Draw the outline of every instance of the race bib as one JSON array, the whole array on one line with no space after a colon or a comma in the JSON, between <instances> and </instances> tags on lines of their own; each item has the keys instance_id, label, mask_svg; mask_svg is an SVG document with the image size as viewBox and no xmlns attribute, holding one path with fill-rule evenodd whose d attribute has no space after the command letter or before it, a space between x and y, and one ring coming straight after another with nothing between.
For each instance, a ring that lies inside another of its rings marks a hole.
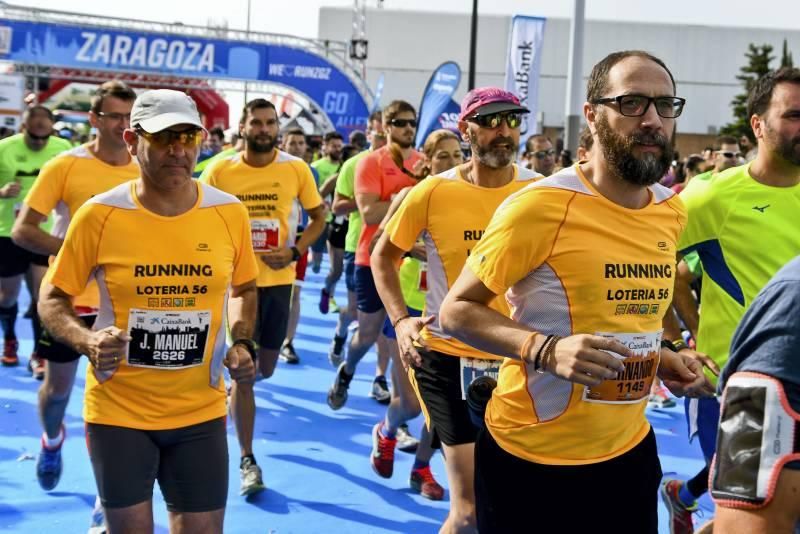
<instances>
[{"instance_id":1,"label":"race bib","mask_svg":"<svg viewBox=\"0 0 800 534\"><path fill-rule=\"evenodd\" d=\"M420 262L420 268L418 280L418 290L424 292L428 292L427 271L427 262Z\"/></svg>"},{"instance_id":2,"label":"race bib","mask_svg":"<svg viewBox=\"0 0 800 534\"><path fill-rule=\"evenodd\" d=\"M347 220L347 215L338 215L340 216L335 216L333 220L334 224L339 225L343 225Z\"/></svg>"},{"instance_id":3,"label":"race bib","mask_svg":"<svg viewBox=\"0 0 800 534\"><path fill-rule=\"evenodd\" d=\"M251 235L253 247L255 252L264 252L269 251L269 247L279 247L279 239L280 225L278 219L251 219Z\"/></svg>"},{"instance_id":4,"label":"race bib","mask_svg":"<svg viewBox=\"0 0 800 534\"><path fill-rule=\"evenodd\" d=\"M650 389L658 367L660 356L662 331L647 333L596 333L595 335L615 339L633 351L635 355L629 358L624 358L614 353L609 353L623 361L626 370L616 379L604 380L599 386L585 387L583 400L587 402L623 404L631 404L646 400L649 396Z\"/></svg>"},{"instance_id":5,"label":"race bib","mask_svg":"<svg viewBox=\"0 0 800 534\"><path fill-rule=\"evenodd\" d=\"M202 365L211 321L211 312L206 310L198 311L171 311L131 309L129 314L128 329L130 338L127 360L128 366L164 369L182 369Z\"/></svg>"},{"instance_id":6,"label":"race bib","mask_svg":"<svg viewBox=\"0 0 800 534\"><path fill-rule=\"evenodd\" d=\"M497 380L499 373L499 368L503 361L495 360L490 360L462 357L460 359L460 368L462 400L466 400L466 393L471 383L478 378L482 376L488 376Z\"/></svg>"}]
</instances>

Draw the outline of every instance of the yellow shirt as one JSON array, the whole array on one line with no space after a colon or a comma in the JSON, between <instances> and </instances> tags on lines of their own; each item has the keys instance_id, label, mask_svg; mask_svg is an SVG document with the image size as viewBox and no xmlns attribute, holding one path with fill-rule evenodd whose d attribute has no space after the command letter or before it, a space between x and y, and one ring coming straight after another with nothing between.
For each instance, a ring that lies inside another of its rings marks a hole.
<instances>
[{"instance_id":1,"label":"yellow shirt","mask_svg":"<svg viewBox=\"0 0 800 534\"><path fill-rule=\"evenodd\" d=\"M308 211L321 205L322 201L310 168L304 161L281 151L277 151L274 160L266 167L252 167L245 162L242 152L212 163L206 170L202 181L236 196L247 207L251 223L251 234L256 254L272 247L288 247L294 245L300 213L296 200ZM262 287L293 284L296 275L294 263L279 270L272 270L257 255L259 272L256 285Z\"/></svg>"},{"instance_id":2,"label":"yellow shirt","mask_svg":"<svg viewBox=\"0 0 800 534\"><path fill-rule=\"evenodd\" d=\"M45 164L24 202L31 208L42 214L46 215L55 209L55 222L51 232L54 236L64 239L71 220L80 207L89 199L116 186L139 176L139 166L133 158L126 166L112 166L95 157L86 145L81 145L59 155ZM95 308L99 307L99 294L96 284L92 283L86 287L85 291L74 299L74 305Z\"/></svg>"},{"instance_id":3,"label":"yellow shirt","mask_svg":"<svg viewBox=\"0 0 800 534\"><path fill-rule=\"evenodd\" d=\"M89 277L97 280L101 295L100 309L94 326L96 330L113 325L129 333L132 338L120 367L113 374L96 372L92 366L87 369L84 417L87 422L148 430L175 429L225 416L226 410L223 365L225 353L225 313L228 288L256 279L257 269L251 245L247 212L236 198L206 185L198 184L198 201L192 209L176 217L159 216L142 207L135 193L135 181L130 181L95 197L80 208L68 230L65 241L48 276L52 284L71 295L81 294Z\"/></svg>"},{"instance_id":4,"label":"yellow shirt","mask_svg":"<svg viewBox=\"0 0 800 534\"><path fill-rule=\"evenodd\" d=\"M649 187L650 203L639 210L626 209L604 198L582 174L577 165L531 185L507 200L498 210L466 264L494 294L505 294L514 320L540 333L564 336L583 333L615 337L635 351L636 356L625 360L626 374L618 380L605 380L601 387L589 388L546 374L535 373L532 365L509 359L501 367L498 384L487 409L486 424L493 437L507 451L526 460L547 464L590 464L614 458L635 447L650 430L644 414L650 385L658 365L663 316L670 304L674 278L676 245L686 221L684 206L673 192L657 184Z\"/></svg>"},{"instance_id":5,"label":"yellow shirt","mask_svg":"<svg viewBox=\"0 0 800 534\"><path fill-rule=\"evenodd\" d=\"M514 165L514 179L504 186L497 188L480 187L465 181L457 167L440 175L429 177L412 188L386 227L386 231L393 244L404 250L410 250L421 234L427 253L427 291L425 299L425 314L437 316L435 322L423 330L422 335L431 349L454 356L498 359L502 357L487 354L444 334L438 323L439 309L446 294L461 272L473 246L477 244L496 209L506 198L542 176L535 172ZM492 301L492 307L506 316L509 312L507 304L501 297Z\"/></svg>"}]
</instances>

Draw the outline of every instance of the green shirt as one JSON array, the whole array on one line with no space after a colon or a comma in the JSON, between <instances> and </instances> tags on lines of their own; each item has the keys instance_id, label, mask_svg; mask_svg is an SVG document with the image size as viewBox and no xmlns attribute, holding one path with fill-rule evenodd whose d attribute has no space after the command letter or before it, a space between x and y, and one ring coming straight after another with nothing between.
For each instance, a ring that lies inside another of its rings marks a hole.
<instances>
[{"instance_id":1,"label":"green shirt","mask_svg":"<svg viewBox=\"0 0 800 534\"><path fill-rule=\"evenodd\" d=\"M355 173L358 162L370 153L370 150L365 150L345 161L339 173L335 191L341 195L355 200ZM345 243L345 251L355 253L358 243L362 228L362 219L359 211L357 209L349 214L349 225Z\"/></svg>"},{"instance_id":2,"label":"green shirt","mask_svg":"<svg viewBox=\"0 0 800 534\"><path fill-rule=\"evenodd\" d=\"M206 170L210 164L216 161L234 154L237 153L237 149L233 147L223 150L217 154L198 163L195 168L193 173L193 177L199 177L201 180L206 177Z\"/></svg>"},{"instance_id":3,"label":"green shirt","mask_svg":"<svg viewBox=\"0 0 800 534\"><path fill-rule=\"evenodd\" d=\"M325 157L311 163L311 166L316 169L319 175L317 187L321 187L328 178L339 171L341 163L339 162L334 162Z\"/></svg>"},{"instance_id":4,"label":"green shirt","mask_svg":"<svg viewBox=\"0 0 800 534\"><path fill-rule=\"evenodd\" d=\"M420 275L422 267L422 262L414 258L408 257L403 260L399 270L399 277L401 289L407 307L419 311L423 311L425 304L425 292L420 289Z\"/></svg>"},{"instance_id":5,"label":"green shirt","mask_svg":"<svg viewBox=\"0 0 800 534\"><path fill-rule=\"evenodd\" d=\"M686 206L688 217L687 226L679 241L678 248L683 255L696 250L703 266L702 302L697 339L697 350L707 354L721 367L727 363L732 335L744 313L758 293L781 267L800 253L800 229L796 226L797 216L800 211L800 185L784 188L764 185L750 177L749 164L723 171L706 180L693 179L691 186L683 191L680 196ZM716 384L714 377L707 372L708 377Z\"/></svg>"},{"instance_id":6,"label":"green shirt","mask_svg":"<svg viewBox=\"0 0 800 534\"><path fill-rule=\"evenodd\" d=\"M56 155L72 148L69 141L51 135L42 150L33 151L26 145L23 134L17 134L0 141L0 188L11 182L18 181L21 186L21 191L15 198L0 198L0 237L10 237L12 228L17 215L42 166ZM48 217L47 221L41 226L47 231L52 225L52 218Z\"/></svg>"}]
</instances>

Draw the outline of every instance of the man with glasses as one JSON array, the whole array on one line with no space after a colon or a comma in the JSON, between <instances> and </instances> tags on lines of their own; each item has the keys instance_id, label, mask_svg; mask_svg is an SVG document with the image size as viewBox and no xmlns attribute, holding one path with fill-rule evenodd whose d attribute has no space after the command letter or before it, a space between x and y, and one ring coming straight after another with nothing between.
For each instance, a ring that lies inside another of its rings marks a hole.
<instances>
[{"instance_id":1,"label":"man with glasses","mask_svg":"<svg viewBox=\"0 0 800 534\"><path fill-rule=\"evenodd\" d=\"M589 160L536 182L508 198L496 211L480 242L472 249L463 271L444 300L439 319L444 332L484 352L506 357L485 416L487 430L479 433L475 447L475 483L478 530L482 533L518 531L522 520L541 532L630 532L655 534L658 530L656 492L661 476L655 436L644 414L650 386L656 374L676 393L699 393L705 384L700 365L691 357L677 354L661 343L662 318L669 305L674 277L674 253L685 216L680 199L658 182L671 164L675 120L683 109L684 100L675 96L675 80L662 61L641 50L612 53L595 65L589 79L584 115L596 141ZM496 298L505 298L511 307L510 318L490 306ZM620 240L620 228L625 228L626 239ZM623 516L608 511L625 509Z\"/></svg>"},{"instance_id":2,"label":"man with glasses","mask_svg":"<svg viewBox=\"0 0 800 534\"><path fill-rule=\"evenodd\" d=\"M310 168L304 161L276 148L279 128L277 111L271 102L259 97L244 105L239 125L240 132L245 141L245 151L213 163L207 170L203 181L239 198L247 208L251 220L252 242L258 262L258 310L254 339L257 344L256 361L262 380L272 377L288 328L292 289L296 274L295 265L324 230L326 211ZM264 490L262 473L253 453L253 432L255 420L255 402L253 383L233 381L231 392L231 414L235 424L240 447L240 495L247 496ZM296 233L300 218L300 209L306 210L311 221L298 240Z\"/></svg>"},{"instance_id":3,"label":"man with glasses","mask_svg":"<svg viewBox=\"0 0 800 534\"><path fill-rule=\"evenodd\" d=\"M410 191L382 234L371 257L376 283L395 329L400 355L406 366L411 366L410 374L436 446L443 448L451 497L450 512L441 530L446 533L475 528L474 465L474 446L477 430L471 421L465 393L476 378L487 374L496 378L501 359L444 335L437 320L441 301L480 238L497 207L508 197L542 176L514 164L518 150L522 116L529 112L512 93L492 86L471 90L462 101L459 126L463 139L471 145L473 159L441 174L427 178ZM406 306L396 267L407 252L411 251L422 234L427 255L425 317L413 317ZM389 428L390 418L373 428L373 468L384 477L393 471L395 437ZM493 306L504 315L509 312L505 300L495 299Z\"/></svg>"},{"instance_id":4,"label":"man with glasses","mask_svg":"<svg viewBox=\"0 0 800 534\"><path fill-rule=\"evenodd\" d=\"M35 253L56 256L62 247L68 227L79 208L91 198L139 176L139 166L127 149L123 136L130 123L131 111L137 94L122 81L112 80L101 85L92 97L89 118L91 124L98 132L94 140L62 154L45 165L26 199L12 234L16 243ZM74 382L81 354L74 346L60 342L45 328L38 344L38 353L46 362L44 381L39 391L38 402L40 420L43 427L42 446L36 464L37 476L40 486L46 490L52 490L58 483L62 470L61 451L65 436L64 416ZM95 322L100 304L100 294L96 283L92 282L72 299L73 309L87 328ZM50 234L42 230L40 225L54 209L58 219ZM102 524L102 509L96 505L93 523Z\"/></svg>"},{"instance_id":5,"label":"man with glasses","mask_svg":"<svg viewBox=\"0 0 800 534\"><path fill-rule=\"evenodd\" d=\"M555 169L556 161L556 151L548 137L542 134L535 134L526 141L526 147L525 156L527 160L529 168L546 177L551 175Z\"/></svg>"},{"instance_id":6,"label":"man with glasses","mask_svg":"<svg viewBox=\"0 0 800 534\"><path fill-rule=\"evenodd\" d=\"M359 161L355 175L355 198L363 224L356 251L354 275L358 314L358 329L351 339L345 360L339 365L334 382L329 391L327 399L328 405L334 410L338 410L346 403L349 385L354 375L357 364L378 339L385 321L386 313L376 287L370 265L370 246L373 238L390 205L392 197L404 188L417 184L411 171L422 156L413 146L417 123L415 108L408 102L397 100L390 103L383 111L383 126L389 140L389 145L372 152ZM385 375L375 377L373 392L377 387L381 402L388 403L391 397ZM399 167L393 156L393 151L403 163L403 168Z\"/></svg>"},{"instance_id":7,"label":"man with glasses","mask_svg":"<svg viewBox=\"0 0 800 534\"><path fill-rule=\"evenodd\" d=\"M47 255L32 253L14 243L11 237L12 229L26 195L37 178L43 165L57 155L72 147L69 142L53 135L53 115L50 109L37 104L25 110L22 120L24 131L0 141L0 328L3 334L3 350L1 362L3 366L11 367L19 364L18 349L19 345L15 329L18 312L17 302L23 278L25 278L32 301L32 311L31 318L34 335L34 350L30 356L29 367L37 379L43 379L43 364L35 352L40 330L38 316L35 311L39 288L48 263ZM51 219L46 225L53 224Z\"/></svg>"},{"instance_id":8,"label":"man with glasses","mask_svg":"<svg viewBox=\"0 0 800 534\"><path fill-rule=\"evenodd\" d=\"M690 217L677 249L681 254L698 253L703 266L702 285L702 312L699 316L696 345L709 379L716 385L718 370L727 363L734 330L758 293L778 270L800 253L800 236L795 223L800 204L800 69L784 68L764 76L751 88L747 104L750 123L758 144L758 154L752 162L720 172L703 181L694 180L680 195ZM666 480L661 493L670 512L670 520L674 532L692 532L692 514L697 508L696 499L708 490L708 467L688 481ZM688 400L685 410L691 439L697 435L707 465L716 451L720 405L716 398ZM665 334L678 341L680 332L671 327Z\"/></svg>"},{"instance_id":9,"label":"man with glasses","mask_svg":"<svg viewBox=\"0 0 800 534\"><path fill-rule=\"evenodd\" d=\"M246 208L233 196L193 180L191 175L205 134L196 106L187 94L170 90L156 90L143 93L135 103L124 137L130 155L136 157L141 167L141 177L93 197L77 212L43 288L40 309L43 322L55 338L89 357L84 408L88 448L101 501L105 508L109 532L153 532L152 492L157 479L167 505L171 531L222 533L228 482L226 399L223 365L228 367L234 381L254 381L252 334L256 311L256 266ZM72 299L82 293L88 279L97 279L101 298L96 322L90 330L72 308ZM235 342L226 352L224 338L226 321Z\"/></svg>"}]
</instances>

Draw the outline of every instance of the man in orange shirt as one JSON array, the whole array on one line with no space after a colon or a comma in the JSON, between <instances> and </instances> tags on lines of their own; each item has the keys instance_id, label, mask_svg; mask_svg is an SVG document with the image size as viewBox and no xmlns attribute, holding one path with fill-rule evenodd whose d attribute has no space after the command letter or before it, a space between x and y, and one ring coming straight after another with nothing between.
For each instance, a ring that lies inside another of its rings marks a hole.
<instances>
[{"instance_id":1,"label":"man in orange shirt","mask_svg":"<svg viewBox=\"0 0 800 534\"><path fill-rule=\"evenodd\" d=\"M26 199L12 233L15 242L32 252L54 256L58 254L71 221L80 207L89 199L139 175L139 165L128 151L122 135L130 123L130 114L137 94L123 82L113 80L102 84L92 98L89 116L90 123L97 129L97 137L89 143L65 152L45 165ZM40 486L46 490L52 490L58 483L62 469L61 448L65 435L63 420L74 382L81 353L55 340L45 328L38 345L38 355L46 360L44 381L39 391L38 399L40 420L43 428L42 447L37 462L37 475ZM87 290L75 298L73 303L84 324L90 326L94 323L100 303L96 284L91 284ZM51 234L42 230L40 224L54 210L58 216Z\"/></svg>"},{"instance_id":2,"label":"man in orange shirt","mask_svg":"<svg viewBox=\"0 0 800 534\"><path fill-rule=\"evenodd\" d=\"M346 403L349 385L358 363L377 340L385 321L386 313L375 285L370 265L370 244L391 203L392 197L404 188L415 184L411 170L423 156L413 148L417 124L415 108L407 102L398 100L390 103L383 111L384 128L389 140L388 145L365 156L357 165L355 179L355 192L357 205L363 221L363 226L356 251L354 276L356 287L359 329L350 340L346 360L340 364L334 382L329 391L327 400L331 409L338 410ZM397 166L393 157L393 151L403 160L403 168ZM381 380L386 385L385 377L376 377L376 381Z\"/></svg>"}]
</instances>

